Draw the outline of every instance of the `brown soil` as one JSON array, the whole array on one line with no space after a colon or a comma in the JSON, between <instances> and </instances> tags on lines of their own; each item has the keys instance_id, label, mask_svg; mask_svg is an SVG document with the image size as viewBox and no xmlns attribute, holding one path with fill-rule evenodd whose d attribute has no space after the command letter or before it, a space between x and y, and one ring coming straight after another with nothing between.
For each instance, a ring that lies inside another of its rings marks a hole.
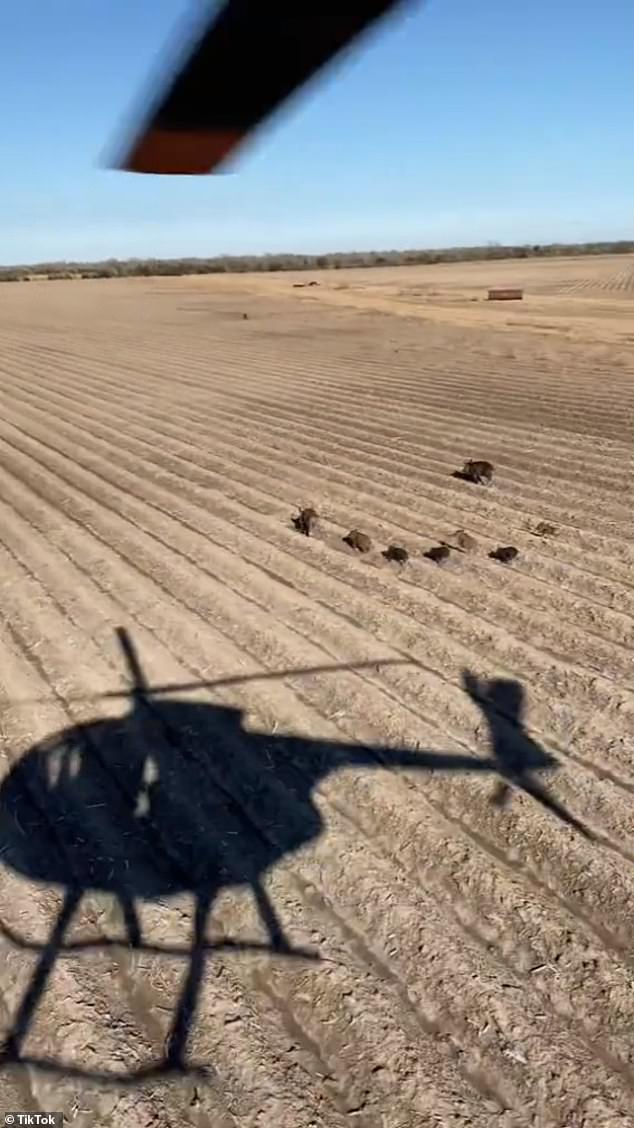
<instances>
[{"instance_id":1,"label":"brown soil","mask_svg":"<svg viewBox=\"0 0 634 1128\"><path fill-rule=\"evenodd\" d=\"M6 1110L63 1110L77 1127L209 1125L215 1128L491 1128L607 1128L634 1124L633 991L634 805L632 656L634 605L631 487L634 262L625 257L323 273L318 288L295 289L295 276L40 283L2 287L0 311L0 738L0 943L4 968L0 1018L7 1051L0 1065L0 1103ZM433 568L422 554L465 527L480 549ZM485 489L452 477L467 458L491 459L495 480ZM288 517L309 497L321 517L310 538L298 536ZM522 285L526 298L514 308L480 300L493 285ZM371 535L373 551L356 557L341 541L356 526ZM519 556L505 569L487 557L500 543L517 545ZM407 547L408 567L396 570L381 554L390 542ZM70 920L54 951L45 945L65 903ZM147 682L129 697L133 647ZM531 535L540 520L556 525L556 539ZM207 937L192 948L196 905Z\"/></svg>"}]
</instances>

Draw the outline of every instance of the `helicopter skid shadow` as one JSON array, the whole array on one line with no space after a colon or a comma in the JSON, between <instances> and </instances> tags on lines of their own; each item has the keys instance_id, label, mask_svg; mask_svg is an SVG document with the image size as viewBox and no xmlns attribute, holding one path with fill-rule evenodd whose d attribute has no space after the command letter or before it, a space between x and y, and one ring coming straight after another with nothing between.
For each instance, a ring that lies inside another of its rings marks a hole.
<instances>
[{"instance_id":1,"label":"helicopter skid shadow","mask_svg":"<svg viewBox=\"0 0 634 1128\"><path fill-rule=\"evenodd\" d=\"M144 942L139 945L131 945L127 938L94 937L80 940L66 942L57 947L57 957L69 956L79 951L118 949L174 958L191 958L191 947L163 946ZM208 941L201 945L201 951L206 953L245 954L264 954L313 962L321 962L325 959L320 954L309 949L298 946L292 948L281 945L277 947L264 941L235 940L230 937L215 941ZM24 937L0 919L0 934L6 941L19 950L42 952L48 947L48 942L31 940Z\"/></svg>"},{"instance_id":2,"label":"helicopter skid shadow","mask_svg":"<svg viewBox=\"0 0 634 1128\"><path fill-rule=\"evenodd\" d=\"M8 1049L0 1049L0 1070L5 1069L10 1072L12 1068L16 1070L27 1068L37 1070L41 1072L108 1086L131 1087L147 1081L172 1077L186 1077L208 1083L214 1080L215 1070L208 1065L191 1062L172 1062L168 1059L163 1059L134 1071L122 1072L109 1071L101 1072L83 1068L69 1062L23 1055Z\"/></svg>"},{"instance_id":3,"label":"helicopter skid shadow","mask_svg":"<svg viewBox=\"0 0 634 1128\"><path fill-rule=\"evenodd\" d=\"M549 795L537 774L557 769L557 760L532 739L523 725L524 691L519 682L501 679L488 681L464 671L463 688L487 718L492 752L489 758L419 749L365 746L248 732L240 710L205 702L163 700L147 683L131 638L122 627L116 632L131 676L130 710L119 718L74 725L37 744L16 761L0 785L0 859L24 878L63 890L62 903L47 942L24 939L0 921L0 932L10 943L40 953L0 1053L0 1068L26 1066L110 1084L133 1084L168 1074L191 1073L201 1069L184 1060L210 952L256 952L319 963L327 958L305 948L292 948L263 881L276 864L317 840L326 828L313 792L325 779L341 769L490 774L498 783L497 800L507 806L515 789L525 793L573 830L589 836L586 828ZM162 1059L129 1074L94 1072L69 1063L22 1055L22 1049L58 957L92 949L118 947L187 959L186 968ZM146 944L135 905L186 893L194 897L192 938L187 948ZM267 942L206 939L211 911L220 891L233 886L251 891ZM119 900L127 939L94 938L68 941L65 935L85 893L104 892Z\"/></svg>"}]
</instances>

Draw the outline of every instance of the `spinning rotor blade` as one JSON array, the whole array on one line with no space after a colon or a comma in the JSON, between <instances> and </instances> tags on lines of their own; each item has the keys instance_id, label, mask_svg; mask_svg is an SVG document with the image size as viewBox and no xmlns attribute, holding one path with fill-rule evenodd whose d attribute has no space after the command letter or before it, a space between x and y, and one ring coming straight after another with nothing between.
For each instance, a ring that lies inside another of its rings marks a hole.
<instances>
[{"instance_id":1,"label":"spinning rotor blade","mask_svg":"<svg viewBox=\"0 0 634 1128\"><path fill-rule=\"evenodd\" d=\"M124 170L145 173L198 175L216 171L234 149L245 141L264 120L360 34L402 0L320 0L227 0L218 15L214 15L145 122L135 131L134 138L116 167Z\"/></svg>"}]
</instances>

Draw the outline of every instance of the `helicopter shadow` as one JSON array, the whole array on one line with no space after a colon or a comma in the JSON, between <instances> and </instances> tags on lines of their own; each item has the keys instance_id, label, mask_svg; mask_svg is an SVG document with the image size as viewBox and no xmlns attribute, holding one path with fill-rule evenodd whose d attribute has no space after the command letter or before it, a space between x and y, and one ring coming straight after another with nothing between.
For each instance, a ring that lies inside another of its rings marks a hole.
<instances>
[{"instance_id":1,"label":"helicopter shadow","mask_svg":"<svg viewBox=\"0 0 634 1128\"><path fill-rule=\"evenodd\" d=\"M246 732L240 710L206 703L159 699L165 688L148 686L129 633L120 628L117 635L131 675L130 709L119 718L71 726L30 749L11 769L0 786L0 855L4 864L33 881L61 889L63 901L49 938L44 944L22 938L2 924L0 930L16 946L40 951L39 958L0 1052L0 1068L19 1063L104 1082L133 1083L147 1077L198 1069L187 1060L187 1044L195 1017L207 958L213 950L266 951L283 958L319 960L317 953L291 945L264 886L265 875L282 859L317 839L325 828L313 791L328 775L344 767L379 768L492 774L499 782L496 803L506 805L513 787L525 791L559 818L585 835L586 829L551 798L534 773L556 768L556 760L527 736L522 722L523 692L519 682L482 682L465 670L463 688L482 709L490 729L492 754L488 759L403 748L373 747ZM122 1075L92 1072L64 1062L23 1056L23 1045L58 957L84 948L113 945L112 939L65 942L66 934L85 892L109 893L121 905L128 947L184 957L186 969L162 1059L138 1072ZM145 944L137 912L137 901L153 901L186 892L194 897L193 937L189 948L159 948ZM231 939L209 944L206 932L213 904L221 889L232 886L250 888L268 939L265 944Z\"/></svg>"}]
</instances>

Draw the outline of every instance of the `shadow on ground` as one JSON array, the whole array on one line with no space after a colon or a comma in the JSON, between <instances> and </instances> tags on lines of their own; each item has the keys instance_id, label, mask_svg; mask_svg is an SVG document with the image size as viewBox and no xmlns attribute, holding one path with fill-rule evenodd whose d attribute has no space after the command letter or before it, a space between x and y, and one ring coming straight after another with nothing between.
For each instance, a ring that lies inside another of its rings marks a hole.
<instances>
[{"instance_id":1,"label":"shadow on ground","mask_svg":"<svg viewBox=\"0 0 634 1128\"><path fill-rule=\"evenodd\" d=\"M149 1076L196 1070L186 1055L207 956L215 950L266 951L283 958L319 960L317 953L291 947L263 884L265 875L281 859L316 839L325 829L312 792L327 775L346 766L491 774L499 780L495 801L501 807L508 802L512 787L522 789L570 826L587 835L588 831L550 797L535 772L556 767L556 760L527 736L522 723L523 689L517 681L482 682L465 671L464 690L481 706L489 727L493 752L490 760L439 752L351 745L250 733L243 728L241 711L209 704L160 700L159 694L192 686L148 687L128 632L117 632L132 677L131 708L118 720L100 720L66 729L28 751L9 772L0 788L0 856L4 864L32 880L62 888L62 906L48 941L40 945L1 925L3 936L19 947L38 950L40 955L0 1054L0 1067L21 1064L104 1082L133 1083ZM121 904L129 947L183 957L188 963L162 1060L132 1074L96 1073L62 1061L36 1059L22 1054L23 1045L59 954L117 943L106 939L64 943L65 933L85 891L109 892ZM135 905L138 900L153 900L185 892L195 895L193 941L188 949L158 948L144 943ZM234 885L250 887L269 940L265 944L236 939L213 944L206 941L206 928L213 903L221 888ZM207 684L228 684L250 679L236 678ZM282 671L279 678L298 671Z\"/></svg>"}]
</instances>

